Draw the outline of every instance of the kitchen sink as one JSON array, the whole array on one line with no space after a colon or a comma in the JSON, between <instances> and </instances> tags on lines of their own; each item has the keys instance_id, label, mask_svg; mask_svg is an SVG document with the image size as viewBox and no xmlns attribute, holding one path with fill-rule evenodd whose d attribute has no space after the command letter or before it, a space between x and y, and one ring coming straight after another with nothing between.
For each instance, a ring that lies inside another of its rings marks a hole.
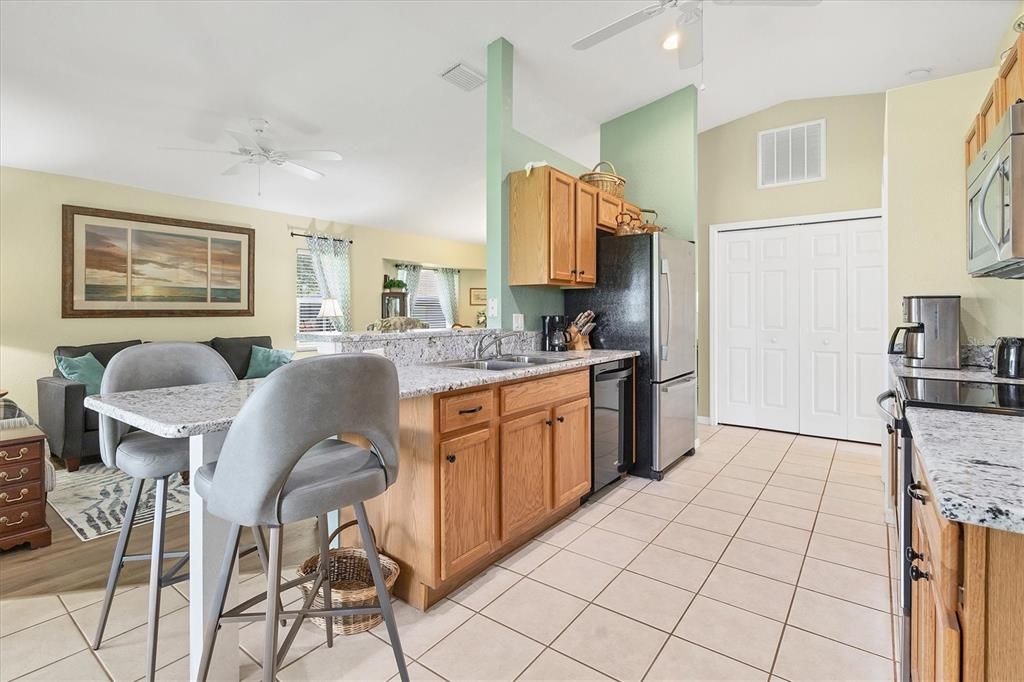
<instances>
[{"instance_id":1,"label":"kitchen sink","mask_svg":"<svg viewBox=\"0 0 1024 682\"><path fill-rule=\"evenodd\" d=\"M544 365L565 362L566 360L559 358L554 358L541 356L521 355L505 355L498 356L497 360L533 365Z\"/></svg>"},{"instance_id":2,"label":"kitchen sink","mask_svg":"<svg viewBox=\"0 0 1024 682\"><path fill-rule=\"evenodd\" d=\"M539 356L523 355L503 355L495 358L476 360L457 360L432 363L437 366L493 371L507 371L526 368L531 366L552 364L565 361L561 359Z\"/></svg>"}]
</instances>

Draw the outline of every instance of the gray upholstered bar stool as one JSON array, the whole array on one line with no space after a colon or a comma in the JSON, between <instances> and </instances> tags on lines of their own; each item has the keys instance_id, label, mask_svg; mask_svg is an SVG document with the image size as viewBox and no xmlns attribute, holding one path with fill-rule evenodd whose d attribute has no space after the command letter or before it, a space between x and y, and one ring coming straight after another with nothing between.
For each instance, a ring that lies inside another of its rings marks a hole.
<instances>
[{"instance_id":1,"label":"gray upholstered bar stool","mask_svg":"<svg viewBox=\"0 0 1024 682\"><path fill-rule=\"evenodd\" d=\"M147 657L147 679L153 680L155 672L161 588L187 579L187 574L179 573L188 561L188 552L164 552L164 543L168 486L168 477L189 467L189 438L167 439L138 430L132 431L128 425L107 416L100 416L100 454L107 467L116 467L133 478L132 486L110 570L93 649L100 647L118 579L125 561L149 560L151 565L149 587ZM197 384L237 381L233 371L221 355L209 347L198 343L160 342L132 346L117 353L106 366L101 385L101 393L107 393ZM148 480L155 480L155 503L151 554L125 555L144 482ZM178 559L168 572L163 572L164 559Z\"/></svg>"},{"instance_id":2,"label":"gray upholstered bar stool","mask_svg":"<svg viewBox=\"0 0 1024 682\"><path fill-rule=\"evenodd\" d=\"M205 680L220 622L266 621L262 679L271 682L306 616L326 617L328 646L332 646L333 616L380 613L384 618L401 679L409 680L394 615L363 502L381 494L397 480L399 456L399 394L397 372L390 360L369 354L336 355L305 358L275 370L244 404L228 432L217 461L198 469L193 483L197 493L206 500L207 512L232 523L206 632L198 679ZM379 600L379 608L332 608L329 575L327 513L348 506L353 506ZM229 610L223 608L242 526L269 528L269 555L266 592L249 599ZM313 574L281 583L283 525L311 518L319 519L320 569ZM279 605L280 593L305 581L314 582L300 610L283 611ZM357 434L370 442L370 450L337 439L341 433ZM295 619L279 650L277 620ZM322 590L325 609L311 609L316 593ZM265 600L266 613L251 613L246 610Z\"/></svg>"}]
</instances>

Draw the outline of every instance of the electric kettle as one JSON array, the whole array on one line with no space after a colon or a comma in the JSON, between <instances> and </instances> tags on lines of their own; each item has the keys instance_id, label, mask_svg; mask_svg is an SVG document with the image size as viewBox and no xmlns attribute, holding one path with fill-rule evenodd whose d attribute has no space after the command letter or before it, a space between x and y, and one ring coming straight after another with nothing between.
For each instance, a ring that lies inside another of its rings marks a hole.
<instances>
[{"instance_id":1,"label":"electric kettle","mask_svg":"<svg viewBox=\"0 0 1024 682\"><path fill-rule=\"evenodd\" d=\"M1024 338L1018 337L998 337L995 341L993 352L993 374L998 377L1019 379L1024 377Z\"/></svg>"}]
</instances>

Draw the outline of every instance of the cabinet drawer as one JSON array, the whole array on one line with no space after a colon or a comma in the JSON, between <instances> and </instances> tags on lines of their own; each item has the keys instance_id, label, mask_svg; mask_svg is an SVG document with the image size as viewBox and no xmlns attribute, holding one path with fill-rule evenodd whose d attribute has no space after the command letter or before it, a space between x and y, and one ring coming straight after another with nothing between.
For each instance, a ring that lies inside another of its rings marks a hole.
<instances>
[{"instance_id":1,"label":"cabinet drawer","mask_svg":"<svg viewBox=\"0 0 1024 682\"><path fill-rule=\"evenodd\" d=\"M6 535L38 527L45 523L45 505L39 501L0 509L0 535Z\"/></svg>"},{"instance_id":2,"label":"cabinet drawer","mask_svg":"<svg viewBox=\"0 0 1024 682\"><path fill-rule=\"evenodd\" d=\"M501 387L500 392L500 408L502 416L549 404L554 401L589 394L589 372L584 370L574 373L538 379Z\"/></svg>"},{"instance_id":3,"label":"cabinet drawer","mask_svg":"<svg viewBox=\"0 0 1024 682\"><path fill-rule=\"evenodd\" d=\"M23 462L17 462L0 466L0 486L4 486L15 483L27 482L41 479L42 469L42 462L38 460Z\"/></svg>"},{"instance_id":4,"label":"cabinet drawer","mask_svg":"<svg viewBox=\"0 0 1024 682\"><path fill-rule=\"evenodd\" d=\"M0 510L18 504L30 502L41 499L42 493L42 482L39 480L29 482L4 486L0 487Z\"/></svg>"},{"instance_id":5,"label":"cabinet drawer","mask_svg":"<svg viewBox=\"0 0 1024 682\"><path fill-rule=\"evenodd\" d=\"M24 462L32 460L40 460L42 457L43 449L41 441L36 441L0 447L0 466L17 462Z\"/></svg>"},{"instance_id":6,"label":"cabinet drawer","mask_svg":"<svg viewBox=\"0 0 1024 682\"><path fill-rule=\"evenodd\" d=\"M441 398L439 402L440 428L441 432L447 432L461 428L490 421L493 413L493 393L490 389Z\"/></svg>"},{"instance_id":7,"label":"cabinet drawer","mask_svg":"<svg viewBox=\"0 0 1024 682\"><path fill-rule=\"evenodd\" d=\"M922 498L923 502L915 500L913 503L926 547L916 549L925 553L933 586L937 596L945 605L947 609L955 609L958 602L959 564L960 550L960 525L941 517L929 483L916 451L914 461L914 476L917 489L916 494Z\"/></svg>"}]
</instances>

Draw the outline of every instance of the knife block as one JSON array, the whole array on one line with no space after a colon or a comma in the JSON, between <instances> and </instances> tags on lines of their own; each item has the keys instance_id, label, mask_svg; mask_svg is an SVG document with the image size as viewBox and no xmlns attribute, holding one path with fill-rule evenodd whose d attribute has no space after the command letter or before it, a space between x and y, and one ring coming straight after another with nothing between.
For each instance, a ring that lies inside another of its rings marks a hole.
<instances>
[{"instance_id":1,"label":"knife block","mask_svg":"<svg viewBox=\"0 0 1024 682\"><path fill-rule=\"evenodd\" d=\"M576 351L583 350L590 350L591 347L589 339L589 335L582 335L575 324L570 324L566 331L569 335L569 339L567 349Z\"/></svg>"}]
</instances>

